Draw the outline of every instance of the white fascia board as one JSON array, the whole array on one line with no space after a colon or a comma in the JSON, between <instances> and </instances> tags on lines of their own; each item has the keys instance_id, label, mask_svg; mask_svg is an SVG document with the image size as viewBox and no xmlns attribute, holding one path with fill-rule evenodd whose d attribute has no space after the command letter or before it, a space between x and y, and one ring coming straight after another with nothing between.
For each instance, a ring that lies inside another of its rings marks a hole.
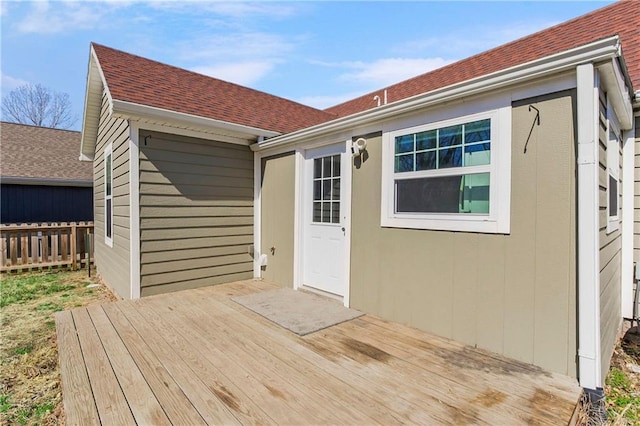
<instances>
[{"instance_id":1,"label":"white fascia board","mask_svg":"<svg viewBox=\"0 0 640 426\"><path fill-rule=\"evenodd\" d=\"M171 122L181 125L189 125L201 128L216 128L223 129L257 138L261 136L266 137L275 137L281 133L243 125L174 111L115 99L112 101L113 107L113 114L121 118L130 119L150 119Z\"/></svg>"},{"instance_id":2,"label":"white fascia board","mask_svg":"<svg viewBox=\"0 0 640 426\"><path fill-rule=\"evenodd\" d=\"M578 343L579 380L581 387L594 390L602 387L600 341L600 315L599 234L599 201L598 197L599 181L598 106L598 83L595 69L592 63L587 63L578 66L576 70L577 88L577 118L578 156L577 160L578 246Z\"/></svg>"},{"instance_id":3,"label":"white fascia board","mask_svg":"<svg viewBox=\"0 0 640 426\"><path fill-rule=\"evenodd\" d=\"M614 110L616 114L620 130L628 130L632 128L633 114L633 108L630 89L628 87L619 63L614 57L610 60L596 67L600 73L602 84L603 82L607 92L607 98Z\"/></svg>"},{"instance_id":4,"label":"white fascia board","mask_svg":"<svg viewBox=\"0 0 640 426\"><path fill-rule=\"evenodd\" d=\"M465 97L511 85L573 68L580 64L590 62L598 62L620 56L621 52L620 40L618 36L613 36L601 40L499 71L408 98L297 131L267 140L260 144L255 144L251 146L254 151L258 151L286 144L292 144L307 138L363 125L369 122L386 119L401 114L458 98Z\"/></svg>"}]
</instances>

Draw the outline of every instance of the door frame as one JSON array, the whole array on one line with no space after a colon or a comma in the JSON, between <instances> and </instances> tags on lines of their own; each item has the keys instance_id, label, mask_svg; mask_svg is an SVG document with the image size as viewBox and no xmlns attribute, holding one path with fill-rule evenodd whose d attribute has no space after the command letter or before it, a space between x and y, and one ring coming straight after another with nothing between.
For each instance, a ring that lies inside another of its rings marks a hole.
<instances>
[{"instance_id":1,"label":"door frame","mask_svg":"<svg viewBox=\"0 0 640 426\"><path fill-rule=\"evenodd\" d=\"M344 278L342 302L346 308L350 306L351 220L352 174L352 157L350 153L351 138L343 141L330 140L323 143L303 148L301 147L296 148L295 159L295 210L294 251L294 289L308 288L303 285L305 250L305 216L310 211L305 203L312 189L306 182L308 167L312 167L312 161L307 161L306 157L308 152L340 144L343 150L341 161L344 165L341 178L341 207L344 217L344 225L345 229L343 266L344 270Z\"/></svg>"}]
</instances>

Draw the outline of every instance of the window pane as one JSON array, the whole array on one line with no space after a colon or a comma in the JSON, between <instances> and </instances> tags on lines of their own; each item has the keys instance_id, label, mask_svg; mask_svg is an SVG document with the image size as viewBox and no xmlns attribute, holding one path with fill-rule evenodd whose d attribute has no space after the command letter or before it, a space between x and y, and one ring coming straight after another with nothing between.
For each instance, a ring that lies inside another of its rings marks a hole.
<instances>
[{"instance_id":1,"label":"window pane","mask_svg":"<svg viewBox=\"0 0 640 426\"><path fill-rule=\"evenodd\" d=\"M323 159L322 157L323 163L323 177L330 177L331 175L331 157L324 157Z\"/></svg>"},{"instance_id":2,"label":"window pane","mask_svg":"<svg viewBox=\"0 0 640 426\"><path fill-rule=\"evenodd\" d=\"M428 151L430 152L416 153L416 170L425 170L436 169L436 165L437 151Z\"/></svg>"},{"instance_id":3,"label":"window pane","mask_svg":"<svg viewBox=\"0 0 640 426\"><path fill-rule=\"evenodd\" d=\"M470 143L490 140L490 119L487 119L469 123L465 125L465 143Z\"/></svg>"},{"instance_id":4,"label":"window pane","mask_svg":"<svg viewBox=\"0 0 640 426\"><path fill-rule=\"evenodd\" d=\"M398 153L410 152L414 150L414 134L405 135L401 136L395 138L395 152Z\"/></svg>"},{"instance_id":5,"label":"window pane","mask_svg":"<svg viewBox=\"0 0 640 426\"><path fill-rule=\"evenodd\" d=\"M329 202L326 202L322 203L322 222L325 223L330 223L331 207L331 203Z\"/></svg>"},{"instance_id":6,"label":"window pane","mask_svg":"<svg viewBox=\"0 0 640 426\"><path fill-rule=\"evenodd\" d=\"M465 175L463 179L461 203L460 208L461 213L489 214L489 197L490 177L490 173L482 173L478 174Z\"/></svg>"},{"instance_id":7,"label":"window pane","mask_svg":"<svg viewBox=\"0 0 640 426\"><path fill-rule=\"evenodd\" d=\"M332 204L331 217L331 223L340 223L340 203L338 202L333 202Z\"/></svg>"},{"instance_id":8,"label":"window pane","mask_svg":"<svg viewBox=\"0 0 640 426\"><path fill-rule=\"evenodd\" d=\"M318 202L314 202L313 205L313 222L321 222L321 207L322 203Z\"/></svg>"},{"instance_id":9,"label":"window pane","mask_svg":"<svg viewBox=\"0 0 640 426\"><path fill-rule=\"evenodd\" d=\"M110 198L105 200L106 202L106 209L105 213L106 217L106 228L105 232L107 237L110 238L112 237L112 199Z\"/></svg>"},{"instance_id":10,"label":"window pane","mask_svg":"<svg viewBox=\"0 0 640 426\"><path fill-rule=\"evenodd\" d=\"M314 159L314 178L321 178L322 170L322 160L320 159Z\"/></svg>"},{"instance_id":11,"label":"window pane","mask_svg":"<svg viewBox=\"0 0 640 426\"><path fill-rule=\"evenodd\" d=\"M613 217L617 216L618 212L618 189L617 180L611 175L609 175L609 214L608 212L609 217Z\"/></svg>"},{"instance_id":12,"label":"window pane","mask_svg":"<svg viewBox=\"0 0 640 426\"><path fill-rule=\"evenodd\" d=\"M396 212L417 213L465 213L488 214L489 210L489 173L468 175L396 180Z\"/></svg>"},{"instance_id":13,"label":"window pane","mask_svg":"<svg viewBox=\"0 0 640 426\"><path fill-rule=\"evenodd\" d=\"M405 172L414 171L414 158L413 154L408 154L404 155L396 156L395 161L395 172Z\"/></svg>"},{"instance_id":14,"label":"window pane","mask_svg":"<svg viewBox=\"0 0 640 426\"><path fill-rule=\"evenodd\" d=\"M322 199L325 200L330 200L331 198L331 181L332 180L328 179L322 181L323 190L322 193Z\"/></svg>"},{"instance_id":15,"label":"window pane","mask_svg":"<svg viewBox=\"0 0 640 426\"><path fill-rule=\"evenodd\" d=\"M465 146L465 150L464 165L467 166L483 165L490 164L491 157L490 152L490 143L481 143L477 144Z\"/></svg>"},{"instance_id":16,"label":"window pane","mask_svg":"<svg viewBox=\"0 0 640 426\"><path fill-rule=\"evenodd\" d=\"M313 200L321 200L321 185L322 181L318 180L317 180L313 182L314 188L313 196Z\"/></svg>"},{"instance_id":17,"label":"window pane","mask_svg":"<svg viewBox=\"0 0 640 426\"><path fill-rule=\"evenodd\" d=\"M335 202L335 200L340 200L340 180L338 177L337 179L333 179L332 184L333 187L332 192L332 198Z\"/></svg>"},{"instance_id":18,"label":"window pane","mask_svg":"<svg viewBox=\"0 0 640 426\"><path fill-rule=\"evenodd\" d=\"M437 134L437 130L432 130L430 131L422 132L416 134L416 150L421 150L432 149L436 148Z\"/></svg>"},{"instance_id":19,"label":"window pane","mask_svg":"<svg viewBox=\"0 0 640 426\"><path fill-rule=\"evenodd\" d=\"M457 148L453 148L445 149L439 151L439 163L438 168L440 169L454 167L462 167L462 147Z\"/></svg>"},{"instance_id":20,"label":"window pane","mask_svg":"<svg viewBox=\"0 0 640 426\"><path fill-rule=\"evenodd\" d=\"M335 155L332 157L333 165L333 177L340 176L340 155Z\"/></svg>"},{"instance_id":21,"label":"window pane","mask_svg":"<svg viewBox=\"0 0 640 426\"><path fill-rule=\"evenodd\" d=\"M106 158L105 162L106 184L106 194L107 196L112 194L112 166L111 161L112 157L110 153Z\"/></svg>"},{"instance_id":22,"label":"window pane","mask_svg":"<svg viewBox=\"0 0 640 426\"><path fill-rule=\"evenodd\" d=\"M439 130L439 147L458 145L462 144L462 125L456 125L443 128Z\"/></svg>"}]
</instances>

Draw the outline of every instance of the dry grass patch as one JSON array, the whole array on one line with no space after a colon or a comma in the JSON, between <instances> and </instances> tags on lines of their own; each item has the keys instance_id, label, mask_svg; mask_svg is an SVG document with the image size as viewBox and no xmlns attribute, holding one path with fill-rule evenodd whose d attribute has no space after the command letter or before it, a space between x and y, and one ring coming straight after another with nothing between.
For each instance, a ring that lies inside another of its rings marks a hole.
<instances>
[{"instance_id":1,"label":"dry grass patch","mask_svg":"<svg viewBox=\"0 0 640 426\"><path fill-rule=\"evenodd\" d=\"M63 424L62 401L54 316L54 312L95 303L115 300L113 294L94 277L89 278L86 271L69 272L65 271L51 271L53 272L27 273L15 275L4 275L0 276L0 326L2 330L0 341L0 424Z\"/></svg>"}]
</instances>

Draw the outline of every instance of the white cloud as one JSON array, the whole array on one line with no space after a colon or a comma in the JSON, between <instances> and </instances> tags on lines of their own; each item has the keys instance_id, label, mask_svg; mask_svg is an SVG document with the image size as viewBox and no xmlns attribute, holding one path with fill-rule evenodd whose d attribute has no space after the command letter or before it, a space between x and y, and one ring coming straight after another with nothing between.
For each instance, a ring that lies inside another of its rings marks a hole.
<instances>
[{"instance_id":1,"label":"white cloud","mask_svg":"<svg viewBox=\"0 0 640 426\"><path fill-rule=\"evenodd\" d=\"M222 35L213 35L205 37L200 37L185 43L178 43L177 49L183 59L190 60L218 60L228 58L254 58L281 57L293 49L293 44L287 41L278 35L266 33L255 32L253 33L229 33Z\"/></svg>"},{"instance_id":2,"label":"white cloud","mask_svg":"<svg viewBox=\"0 0 640 426\"><path fill-rule=\"evenodd\" d=\"M18 78L13 77L5 74L0 71L0 78L1 76L0 85L4 94L18 87L23 85L28 84L28 81Z\"/></svg>"},{"instance_id":3,"label":"white cloud","mask_svg":"<svg viewBox=\"0 0 640 426\"><path fill-rule=\"evenodd\" d=\"M50 34L86 29L90 29L106 25L108 20L104 18L112 11L127 5L127 3L109 2L99 2L57 1L53 5L48 1L39 1L30 3L31 9L23 19L15 24L18 31L25 33Z\"/></svg>"},{"instance_id":4,"label":"white cloud","mask_svg":"<svg viewBox=\"0 0 640 426\"><path fill-rule=\"evenodd\" d=\"M350 92L341 94L333 95L305 96L298 99L297 98L297 102L306 105L319 109L323 109L340 104L347 101L358 97L364 94L364 92Z\"/></svg>"},{"instance_id":5,"label":"white cloud","mask_svg":"<svg viewBox=\"0 0 640 426\"><path fill-rule=\"evenodd\" d=\"M431 37L423 39L412 40L397 47L393 50L400 54L414 54L427 53L431 55L445 54L449 57L455 57L459 59L484 51L532 34L540 30L556 25L558 21L539 21L541 22L508 24L504 26L474 27L471 33L459 28L455 33L438 35L438 37Z\"/></svg>"},{"instance_id":6,"label":"white cloud","mask_svg":"<svg viewBox=\"0 0 640 426\"><path fill-rule=\"evenodd\" d=\"M191 70L208 76L235 83L241 85L248 86L253 85L274 68L274 64L269 62L252 61L254 62L247 62L227 63L208 66L198 66L191 68Z\"/></svg>"},{"instance_id":7,"label":"white cloud","mask_svg":"<svg viewBox=\"0 0 640 426\"><path fill-rule=\"evenodd\" d=\"M358 83L370 87L381 87L396 83L401 81L433 70L445 66L453 61L438 57L433 58L383 58L369 63L365 62L346 62L333 64L331 63L316 63L319 65L338 67L342 67L353 70L340 75L339 80L351 83Z\"/></svg>"},{"instance_id":8,"label":"white cloud","mask_svg":"<svg viewBox=\"0 0 640 426\"><path fill-rule=\"evenodd\" d=\"M199 1L151 1L148 3L150 7L160 10L168 10L179 13L198 14L205 12L214 14L225 17L238 18L243 18L256 15L273 18L288 17L295 14L298 8L298 4L292 3L260 2L250 2L232 1L226 2L219 1L201 0Z\"/></svg>"}]
</instances>

